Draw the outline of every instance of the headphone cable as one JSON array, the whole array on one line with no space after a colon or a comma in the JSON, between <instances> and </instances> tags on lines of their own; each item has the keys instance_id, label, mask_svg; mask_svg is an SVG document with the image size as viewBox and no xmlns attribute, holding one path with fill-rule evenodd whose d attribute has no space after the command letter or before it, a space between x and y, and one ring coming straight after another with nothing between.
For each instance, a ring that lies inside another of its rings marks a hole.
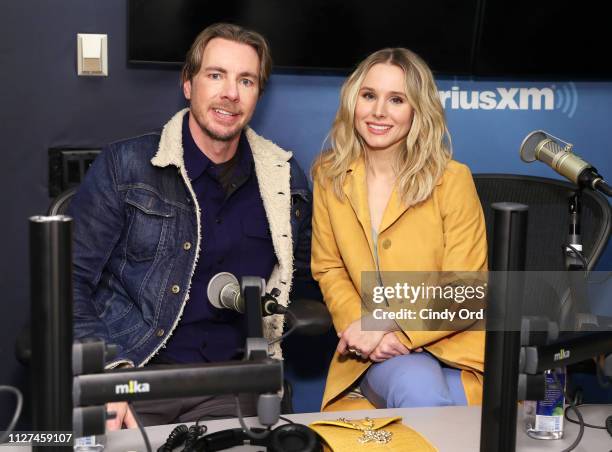
<instances>
[{"instance_id":1,"label":"headphone cable","mask_svg":"<svg viewBox=\"0 0 612 452\"><path fill-rule=\"evenodd\" d=\"M147 452L152 452L152 450L150 442L148 436L144 427L140 420L136 411L133 407L132 403L128 401L128 406L131 411L134 418L142 436L144 441Z\"/></svg>"},{"instance_id":2,"label":"headphone cable","mask_svg":"<svg viewBox=\"0 0 612 452\"><path fill-rule=\"evenodd\" d=\"M0 392L11 392L15 395L16 399L16 404L15 411L13 417L8 426L0 438L0 444L4 443L4 442L8 437L14 429L20 416L22 410L23 402L23 396L21 392L18 388L11 386L6 386L2 385L4 386L0 386Z\"/></svg>"},{"instance_id":3,"label":"headphone cable","mask_svg":"<svg viewBox=\"0 0 612 452\"><path fill-rule=\"evenodd\" d=\"M263 433L258 433L251 430L245 423L240 405L239 397L235 394L234 397L236 406L237 416L242 429L243 429L244 433L252 439L257 440L265 439L269 435L270 431L269 426Z\"/></svg>"}]
</instances>

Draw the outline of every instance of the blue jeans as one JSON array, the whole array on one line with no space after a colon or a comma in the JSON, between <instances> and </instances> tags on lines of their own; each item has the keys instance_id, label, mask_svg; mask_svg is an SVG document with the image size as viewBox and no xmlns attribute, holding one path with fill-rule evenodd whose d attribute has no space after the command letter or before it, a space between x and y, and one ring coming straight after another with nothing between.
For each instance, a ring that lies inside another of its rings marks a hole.
<instances>
[{"instance_id":1,"label":"blue jeans","mask_svg":"<svg viewBox=\"0 0 612 452\"><path fill-rule=\"evenodd\" d=\"M378 408L422 407L431 406L466 405L467 402L460 375L461 371L457 369L447 367L430 354L425 352L418 353L414 352L407 355L396 356L380 363L373 364L367 371L360 384L362 392L367 399Z\"/></svg>"}]
</instances>

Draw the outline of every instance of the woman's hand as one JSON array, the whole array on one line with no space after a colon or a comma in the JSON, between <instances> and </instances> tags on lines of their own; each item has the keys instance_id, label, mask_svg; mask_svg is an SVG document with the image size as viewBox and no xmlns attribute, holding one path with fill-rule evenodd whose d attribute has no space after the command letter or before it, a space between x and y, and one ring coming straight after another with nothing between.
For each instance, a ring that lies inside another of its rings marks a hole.
<instances>
[{"instance_id":1,"label":"woman's hand","mask_svg":"<svg viewBox=\"0 0 612 452\"><path fill-rule=\"evenodd\" d=\"M343 355L351 353L366 360L372 352L378 345L387 331L364 331L361 327L362 319L358 319L351 323L343 332L338 333L339 341L337 348L337 352Z\"/></svg>"},{"instance_id":2,"label":"woman's hand","mask_svg":"<svg viewBox=\"0 0 612 452\"><path fill-rule=\"evenodd\" d=\"M393 357L410 353L411 352L398 338L395 332L387 332L377 346L369 356L369 359L375 362L381 362ZM422 349L420 348L415 351L422 351Z\"/></svg>"}]
</instances>

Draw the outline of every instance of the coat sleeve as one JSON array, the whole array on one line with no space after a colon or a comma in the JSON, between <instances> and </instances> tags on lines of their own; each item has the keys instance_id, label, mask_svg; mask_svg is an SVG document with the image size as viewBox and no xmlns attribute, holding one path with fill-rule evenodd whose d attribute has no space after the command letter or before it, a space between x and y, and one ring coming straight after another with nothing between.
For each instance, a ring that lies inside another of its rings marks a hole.
<instances>
[{"instance_id":1,"label":"coat sleeve","mask_svg":"<svg viewBox=\"0 0 612 452\"><path fill-rule=\"evenodd\" d=\"M350 278L336 243L334 230L330 220L326 198L334 194L329 192L315 179L314 186L313 212L312 223L312 247L311 268L314 279L318 281L326 304L330 312L337 332L343 332L349 324L361 317L361 298Z\"/></svg>"},{"instance_id":2,"label":"coat sleeve","mask_svg":"<svg viewBox=\"0 0 612 452\"><path fill-rule=\"evenodd\" d=\"M444 242L443 261L440 269L446 280L450 280L453 272L483 272L487 270L487 257L488 253L485 222L481 204L469 168L465 165L452 162L452 167L448 168L443 181L437 188L438 203L443 225ZM409 341L407 345L415 348L425 345L432 344L439 340L459 334L462 328L469 328L473 326L471 321L461 322L456 319L453 323L453 331L447 331L443 328L433 328L428 331L404 331ZM481 331L465 332L465 334L472 334L481 335ZM453 306L459 309L462 305L457 304ZM462 307L468 307L467 302ZM465 284L472 284L473 280ZM440 284L445 285L441 279Z\"/></svg>"},{"instance_id":3,"label":"coat sleeve","mask_svg":"<svg viewBox=\"0 0 612 452\"><path fill-rule=\"evenodd\" d=\"M68 213L74 219L73 238L74 334L75 339L86 338L95 338L103 340L108 344L112 342L106 326L99 316L93 300L95 291L99 283L108 260L118 241L124 225L124 214L117 186L114 156L111 148L106 148L96 159L88 171L84 180L70 204ZM119 349L115 361L132 362L127 358L122 356L121 344L117 344Z\"/></svg>"},{"instance_id":4,"label":"coat sleeve","mask_svg":"<svg viewBox=\"0 0 612 452\"><path fill-rule=\"evenodd\" d=\"M440 186L441 192L440 207L444 230L444 253L442 271L465 271L474 272L487 270L487 245L486 230L483 211L473 180L470 170L466 165L458 165L451 170L455 173L448 184Z\"/></svg>"}]
</instances>

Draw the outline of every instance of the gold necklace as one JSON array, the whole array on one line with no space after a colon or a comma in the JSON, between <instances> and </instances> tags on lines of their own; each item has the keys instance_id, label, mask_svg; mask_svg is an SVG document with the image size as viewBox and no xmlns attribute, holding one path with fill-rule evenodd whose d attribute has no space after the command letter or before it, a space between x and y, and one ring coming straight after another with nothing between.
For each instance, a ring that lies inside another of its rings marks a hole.
<instances>
[{"instance_id":1,"label":"gold necklace","mask_svg":"<svg viewBox=\"0 0 612 452\"><path fill-rule=\"evenodd\" d=\"M360 425L355 422L342 417L337 419L338 421L346 424L362 432L362 435L358 438L358 442L362 444L373 442L380 444L387 444L392 440L393 433L383 429L374 429L374 422L371 418L367 417L362 421Z\"/></svg>"}]
</instances>

